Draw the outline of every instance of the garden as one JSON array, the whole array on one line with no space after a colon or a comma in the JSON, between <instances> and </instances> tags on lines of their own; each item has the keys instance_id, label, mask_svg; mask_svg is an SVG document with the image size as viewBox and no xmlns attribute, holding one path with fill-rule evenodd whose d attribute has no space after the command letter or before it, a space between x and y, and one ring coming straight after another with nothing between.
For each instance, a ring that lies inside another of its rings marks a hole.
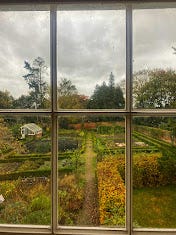
<instances>
[{"instance_id":1,"label":"garden","mask_svg":"<svg viewBox=\"0 0 176 235\"><path fill-rule=\"evenodd\" d=\"M125 177L125 123L123 119L112 120L76 122L76 120L66 127L59 125L58 136L58 224L62 225L81 226L91 225L92 226L125 227L126 188ZM19 224L50 224L51 212L51 148L50 125L46 121L34 120L43 130L42 136L28 136L22 140L13 121L2 119L0 121L0 183L0 223ZM176 150L175 141L172 130L163 125L155 127L142 125L136 122L133 126L132 138L133 154L133 210L134 208L133 221L135 227L155 227L159 228L176 227L175 217L176 215L176 191L175 187L176 181L176 161L175 156ZM21 123L18 119L18 127Z\"/></svg>"}]
</instances>

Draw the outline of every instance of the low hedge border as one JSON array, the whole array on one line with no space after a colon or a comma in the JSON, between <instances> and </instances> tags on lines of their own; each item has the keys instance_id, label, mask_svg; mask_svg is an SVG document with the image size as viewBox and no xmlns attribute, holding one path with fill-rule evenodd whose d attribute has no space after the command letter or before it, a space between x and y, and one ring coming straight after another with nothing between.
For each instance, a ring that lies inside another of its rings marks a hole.
<instances>
[{"instance_id":1,"label":"low hedge border","mask_svg":"<svg viewBox=\"0 0 176 235\"><path fill-rule=\"evenodd\" d=\"M18 171L10 173L5 174L1 174L0 177L0 181L9 180L17 180L18 178L33 177L47 177L51 175L51 170L30 170L26 171ZM59 174L61 173L62 174L64 173L65 174L73 171L74 170L73 167L63 167L58 170Z\"/></svg>"}]
</instances>

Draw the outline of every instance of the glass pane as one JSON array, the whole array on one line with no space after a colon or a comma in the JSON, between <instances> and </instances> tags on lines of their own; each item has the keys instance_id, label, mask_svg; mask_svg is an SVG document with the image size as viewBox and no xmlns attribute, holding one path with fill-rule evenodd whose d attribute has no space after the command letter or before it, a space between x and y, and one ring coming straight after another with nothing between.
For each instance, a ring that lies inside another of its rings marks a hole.
<instances>
[{"instance_id":1,"label":"glass pane","mask_svg":"<svg viewBox=\"0 0 176 235\"><path fill-rule=\"evenodd\" d=\"M139 117L133 119L133 190L133 205L134 227L157 228L176 228L176 219L175 221L176 213L176 160L176 117Z\"/></svg>"},{"instance_id":2,"label":"glass pane","mask_svg":"<svg viewBox=\"0 0 176 235\"><path fill-rule=\"evenodd\" d=\"M124 227L125 227L125 196L126 192L125 185L125 125L124 118L120 117L89 117L84 116L80 117L65 117L59 118L59 135L58 146L59 150L58 161L59 172L58 189L59 214L58 223L61 225L84 226Z\"/></svg>"},{"instance_id":3,"label":"glass pane","mask_svg":"<svg viewBox=\"0 0 176 235\"><path fill-rule=\"evenodd\" d=\"M50 61L49 56L49 12L45 11L0 11L0 49L1 53L0 60L0 82L1 86L0 91L0 109L15 109L19 108L43 109L50 107L50 98L49 85L50 87L49 65Z\"/></svg>"},{"instance_id":4,"label":"glass pane","mask_svg":"<svg viewBox=\"0 0 176 235\"><path fill-rule=\"evenodd\" d=\"M176 95L176 91L175 87L176 81L176 73L175 69L176 59L176 42L175 44L176 32L175 24L176 18L176 7L171 9L150 9L134 10L133 13L133 43L134 41L133 48L133 65L134 71L133 78L134 82L133 87L133 106L136 108L144 108L148 109L153 108L176 108L176 103L175 99Z\"/></svg>"},{"instance_id":5,"label":"glass pane","mask_svg":"<svg viewBox=\"0 0 176 235\"><path fill-rule=\"evenodd\" d=\"M124 109L125 105L125 79L126 75L125 64L125 38L126 34L125 27L125 10L80 10L69 11L69 10L58 11L58 16L57 20L58 26L58 107L61 109Z\"/></svg>"},{"instance_id":6,"label":"glass pane","mask_svg":"<svg viewBox=\"0 0 176 235\"><path fill-rule=\"evenodd\" d=\"M49 225L51 215L50 211L51 207L50 188L50 182L51 168L50 164L51 152L51 122L48 117L40 116L36 117L36 116L25 117L20 116L16 117L4 116L0 118L0 224L34 224Z\"/></svg>"}]
</instances>

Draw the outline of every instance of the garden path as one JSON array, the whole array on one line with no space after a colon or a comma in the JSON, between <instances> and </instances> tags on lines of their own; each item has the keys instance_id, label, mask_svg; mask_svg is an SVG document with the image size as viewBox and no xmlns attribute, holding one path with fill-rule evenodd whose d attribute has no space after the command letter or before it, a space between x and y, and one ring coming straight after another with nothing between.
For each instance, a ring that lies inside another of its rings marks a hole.
<instances>
[{"instance_id":1,"label":"garden path","mask_svg":"<svg viewBox=\"0 0 176 235\"><path fill-rule=\"evenodd\" d=\"M85 160L85 181L86 179L85 186L85 197L82 211L81 212L78 220L78 224L80 225L84 225L95 226L99 224L98 207L98 201L97 188L95 176L95 168L94 164L95 162L96 154L93 150L93 145L91 137L91 134L88 134L86 144L86 149L84 154Z\"/></svg>"}]
</instances>

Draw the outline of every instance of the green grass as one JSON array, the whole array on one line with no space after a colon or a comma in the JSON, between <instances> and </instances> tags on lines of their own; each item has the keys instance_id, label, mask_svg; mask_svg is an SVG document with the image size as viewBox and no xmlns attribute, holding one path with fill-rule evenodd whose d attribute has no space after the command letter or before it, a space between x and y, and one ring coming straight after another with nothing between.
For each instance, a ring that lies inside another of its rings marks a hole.
<instances>
[{"instance_id":1,"label":"green grass","mask_svg":"<svg viewBox=\"0 0 176 235\"><path fill-rule=\"evenodd\" d=\"M156 188L150 188L136 189L134 190L133 199L134 214L133 217L134 225L135 227L156 228L175 228L176 226L176 186L172 185L170 186L164 186Z\"/></svg>"}]
</instances>

